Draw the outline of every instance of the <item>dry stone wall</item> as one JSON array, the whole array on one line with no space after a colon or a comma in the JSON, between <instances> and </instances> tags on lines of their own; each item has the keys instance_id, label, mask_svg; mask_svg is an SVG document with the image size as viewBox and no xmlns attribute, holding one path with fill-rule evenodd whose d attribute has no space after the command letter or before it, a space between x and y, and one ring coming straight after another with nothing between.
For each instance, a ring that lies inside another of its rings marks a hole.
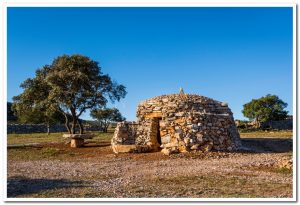
<instances>
[{"instance_id":1,"label":"dry stone wall","mask_svg":"<svg viewBox=\"0 0 300 205\"><path fill-rule=\"evenodd\" d=\"M7 127L7 134L18 134L37 133L47 133L47 126L43 124L8 124ZM63 125L51 125L50 127L50 131L51 133L60 132L67 132L67 130L65 126ZM84 126L85 131L100 131L101 129L101 127L96 125L87 125L89 126Z\"/></svg>"},{"instance_id":2,"label":"dry stone wall","mask_svg":"<svg viewBox=\"0 0 300 205\"><path fill-rule=\"evenodd\" d=\"M127 145L136 144L136 136L137 124L134 122L125 122L125 121L117 124L117 127L115 128L115 132L111 142L114 145L118 144Z\"/></svg>"},{"instance_id":3,"label":"dry stone wall","mask_svg":"<svg viewBox=\"0 0 300 205\"><path fill-rule=\"evenodd\" d=\"M136 134L138 133L137 129L141 127L140 125L134 122L127 122L123 121L125 122L119 122L115 130L114 135L111 141L112 148L115 153L124 152L146 152L151 151L153 150L150 142L146 140L141 142L141 138Z\"/></svg>"},{"instance_id":4,"label":"dry stone wall","mask_svg":"<svg viewBox=\"0 0 300 205\"><path fill-rule=\"evenodd\" d=\"M176 94L159 96L142 102L138 105L137 114L138 119L135 134L131 136L135 141L135 145L139 145L148 146L150 150L156 150L161 148L163 153L167 154L197 150L201 151L218 150L230 151L238 149L241 145L239 134L236 128L231 110L226 103L219 102L207 97L196 95ZM117 138L118 129L116 130L114 138ZM124 126L124 124L119 126Z\"/></svg>"},{"instance_id":5,"label":"dry stone wall","mask_svg":"<svg viewBox=\"0 0 300 205\"><path fill-rule=\"evenodd\" d=\"M292 130L293 128L293 120L291 119L286 119L288 120L274 121L270 121L266 123L265 122L262 126L262 128L268 128L282 130Z\"/></svg>"}]
</instances>

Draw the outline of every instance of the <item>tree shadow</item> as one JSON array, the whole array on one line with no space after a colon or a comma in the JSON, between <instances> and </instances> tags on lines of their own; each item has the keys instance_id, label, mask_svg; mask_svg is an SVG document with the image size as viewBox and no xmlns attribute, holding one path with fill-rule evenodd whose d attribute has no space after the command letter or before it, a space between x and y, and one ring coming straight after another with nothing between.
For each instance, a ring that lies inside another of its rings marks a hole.
<instances>
[{"instance_id":1,"label":"tree shadow","mask_svg":"<svg viewBox=\"0 0 300 205\"><path fill-rule=\"evenodd\" d=\"M79 187L86 187L88 186L84 185L82 181L70 181L62 179L32 179L18 176L16 177L12 177L7 179L7 197L10 198L16 197L20 195L37 193L41 191L56 189L62 188Z\"/></svg>"},{"instance_id":2,"label":"tree shadow","mask_svg":"<svg viewBox=\"0 0 300 205\"><path fill-rule=\"evenodd\" d=\"M80 148L84 148L99 147L107 147L112 145L109 143L105 143L101 144L97 143L85 143L83 147Z\"/></svg>"},{"instance_id":3,"label":"tree shadow","mask_svg":"<svg viewBox=\"0 0 300 205\"><path fill-rule=\"evenodd\" d=\"M278 153L291 152L293 149L293 141L292 139L274 138L242 138L241 140L242 144L242 148L239 152L259 153Z\"/></svg>"}]
</instances>

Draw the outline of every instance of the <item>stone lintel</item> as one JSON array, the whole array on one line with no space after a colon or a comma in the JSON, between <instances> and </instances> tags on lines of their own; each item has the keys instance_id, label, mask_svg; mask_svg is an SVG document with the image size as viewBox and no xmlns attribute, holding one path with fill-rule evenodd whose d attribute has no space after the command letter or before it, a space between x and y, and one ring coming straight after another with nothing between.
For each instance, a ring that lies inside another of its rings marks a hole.
<instances>
[{"instance_id":1,"label":"stone lintel","mask_svg":"<svg viewBox=\"0 0 300 205\"><path fill-rule=\"evenodd\" d=\"M162 118L162 113L160 112L150 112L152 113L148 113L145 115L146 116L144 117L149 119L150 117L150 119L153 118Z\"/></svg>"}]
</instances>

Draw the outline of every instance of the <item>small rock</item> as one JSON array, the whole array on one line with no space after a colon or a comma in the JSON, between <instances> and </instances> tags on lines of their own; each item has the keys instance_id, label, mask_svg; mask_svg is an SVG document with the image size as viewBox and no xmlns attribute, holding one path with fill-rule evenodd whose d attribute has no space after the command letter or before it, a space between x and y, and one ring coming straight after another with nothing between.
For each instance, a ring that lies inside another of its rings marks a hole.
<instances>
[{"instance_id":1,"label":"small rock","mask_svg":"<svg viewBox=\"0 0 300 205\"><path fill-rule=\"evenodd\" d=\"M190 142L190 138L185 137L184 140L185 144L189 144Z\"/></svg>"},{"instance_id":2,"label":"small rock","mask_svg":"<svg viewBox=\"0 0 300 205\"><path fill-rule=\"evenodd\" d=\"M194 145L189 149L194 150L198 150L199 146L199 144L196 144Z\"/></svg>"},{"instance_id":3,"label":"small rock","mask_svg":"<svg viewBox=\"0 0 300 205\"><path fill-rule=\"evenodd\" d=\"M162 153L166 155L170 155L171 154L171 150L166 148L165 148L161 150Z\"/></svg>"}]
</instances>

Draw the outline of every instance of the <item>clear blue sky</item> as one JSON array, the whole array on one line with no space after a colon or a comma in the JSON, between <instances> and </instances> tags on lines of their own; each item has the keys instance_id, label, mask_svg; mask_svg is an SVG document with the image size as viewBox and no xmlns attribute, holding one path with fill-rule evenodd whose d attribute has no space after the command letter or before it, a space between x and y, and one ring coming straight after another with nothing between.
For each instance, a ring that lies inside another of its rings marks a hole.
<instances>
[{"instance_id":1,"label":"clear blue sky","mask_svg":"<svg viewBox=\"0 0 300 205\"><path fill-rule=\"evenodd\" d=\"M228 102L236 119L244 119L241 112L243 105L254 98L258 98L267 94L275 94L289 104L287 110L292 114L292 8L8 8L8 101L12 101L12 97L21 93L19 86L26 78L33 77L36 69L46 64L50 64L55 57L64 54L80 54L88 56L100 63L103 72L109 74L113 79L127 87L128 95L120 102L110 106L116 106L128 120L135 120L136 108L138 103L142 100L159 95L179 92L179 88L183 87L186 93L192 93L206 96L221 101ZM90 119L88 111L82 118Z\"/></svg>"}]
</instances>

